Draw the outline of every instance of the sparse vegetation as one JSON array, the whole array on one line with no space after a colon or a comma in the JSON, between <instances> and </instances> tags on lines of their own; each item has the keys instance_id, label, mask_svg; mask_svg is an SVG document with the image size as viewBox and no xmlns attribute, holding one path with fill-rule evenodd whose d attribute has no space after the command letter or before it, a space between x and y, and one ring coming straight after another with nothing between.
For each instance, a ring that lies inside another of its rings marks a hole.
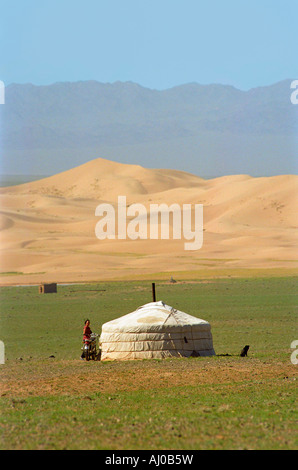
<instances>
[{"instance_id":1,"label":"sparse vegetation","mask_svg":"<svg viewBox=\"0 0 298 470\"><path fill-rule=\"evenodd\" d=\"M290 363L291 343L297 336L297 277L286 278L227 279L157 283L157 299L211 322L216 357L118 362L84 362L79 359L83 321L88 315L93 331L99 332L103 323L133 310L138 306L151 301L151 284L147 281L58 286L58 294L38 295L38 287L1 287L1 337L6 347L6 363L0 367L1 381L1 449L246 449L296 449L296 386L297 366ZM247 358L240 358L239 354L244 344L251 344Z\"/></svg>"}]
</instances>

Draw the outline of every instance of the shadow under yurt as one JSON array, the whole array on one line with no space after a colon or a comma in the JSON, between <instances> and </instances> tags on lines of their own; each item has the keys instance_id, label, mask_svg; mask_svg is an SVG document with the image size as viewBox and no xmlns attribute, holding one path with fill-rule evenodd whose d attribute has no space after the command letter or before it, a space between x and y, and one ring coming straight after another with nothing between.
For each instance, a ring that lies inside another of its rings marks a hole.
<instances>
[{"instance_id":1,"label":"shadow under yurt","mask_svg":"<svg viewBox=\"0 0 298 470\"><path fill-rule=\"evenodd\" d=\"M126 360L177 357L187 357L210 356L215 355L211 330L211 326L207 321L197 318L167 305L161 301L149 303L140 307L133 312L106 323L102 325L102 331L100 339L101 345L101 360Z\"/></svg>"}]
</instances>

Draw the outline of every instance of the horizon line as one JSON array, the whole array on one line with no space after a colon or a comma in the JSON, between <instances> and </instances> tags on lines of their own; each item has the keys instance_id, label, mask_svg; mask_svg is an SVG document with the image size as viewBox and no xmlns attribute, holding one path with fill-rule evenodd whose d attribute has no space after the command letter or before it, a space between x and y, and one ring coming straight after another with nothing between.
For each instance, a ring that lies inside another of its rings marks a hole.
<instances>
[{"instance_id":1,"label":"horizon line","mask_svg":"<svg viewBox=\"0 0 298 470\"><path fill-rule=\"evenodd\" d=\"M141 85L141 84L132 80L118 80L111 82L103 82L96 79L74 80L73 81L67 80L61 81L61 80L53 82L46 84L38 84L30 82L25 82L21 83L17 82L11 82L7 86L3 80L6 89L12 86L21 86L44 87L49 87L54 86L60 84L68 84L91 83L95 83L103 85L108 85L125 84L123 85L129 84L138 86L138 87L152 91L157 91L159 92L166 91L181 87L192 85L198 86L200 87L217 86L233 88L238 91L245 93L258 88L268 88L284 82L296 80L293 78L285 78L269 84L265 85L259 85L244 89L231 84L225 83L216 82L204 83L200 83L195 81L182 83L180 84L171 86L167 88L152 88L148 86Z\"/></svg>"}]
</instances>

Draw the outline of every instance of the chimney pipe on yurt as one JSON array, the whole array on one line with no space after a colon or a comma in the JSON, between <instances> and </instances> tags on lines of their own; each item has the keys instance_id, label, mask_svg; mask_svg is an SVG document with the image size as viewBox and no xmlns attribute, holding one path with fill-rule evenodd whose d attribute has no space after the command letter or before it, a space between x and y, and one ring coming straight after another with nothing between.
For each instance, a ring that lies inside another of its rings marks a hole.
<instances>
[{"instance_id":1,"label":"chimney pipe on yurt","mask_svg":"<svg viewBox=\"0 0 298 470\"><path fill-rule=\"evenodd\" d=\"M156 294L155 287L155 283L152 283L152 292L153 302L156 302Z\"/></svg>"}]
</instances>

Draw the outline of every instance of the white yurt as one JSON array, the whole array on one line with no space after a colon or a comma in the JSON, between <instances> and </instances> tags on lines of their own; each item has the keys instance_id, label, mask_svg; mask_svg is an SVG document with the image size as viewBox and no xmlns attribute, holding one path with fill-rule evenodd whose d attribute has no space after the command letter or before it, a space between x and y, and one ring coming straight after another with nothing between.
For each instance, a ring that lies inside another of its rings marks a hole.
<instances>
[{"instance_id":1,"label":"white yurt","mask_svg":"<svg viewBox=\"0 0 298 470\"><path fill-rule=\"evenodd\" d=\"M207 321L197 318L167 305L161 301L149 303L140 307L135 311L119 318L106 323L102 325L102 331L100 339L101 345L101 360L125 360L174 357L207 356L215 355L210 325Z\"/></svg>"}]
</instances>

